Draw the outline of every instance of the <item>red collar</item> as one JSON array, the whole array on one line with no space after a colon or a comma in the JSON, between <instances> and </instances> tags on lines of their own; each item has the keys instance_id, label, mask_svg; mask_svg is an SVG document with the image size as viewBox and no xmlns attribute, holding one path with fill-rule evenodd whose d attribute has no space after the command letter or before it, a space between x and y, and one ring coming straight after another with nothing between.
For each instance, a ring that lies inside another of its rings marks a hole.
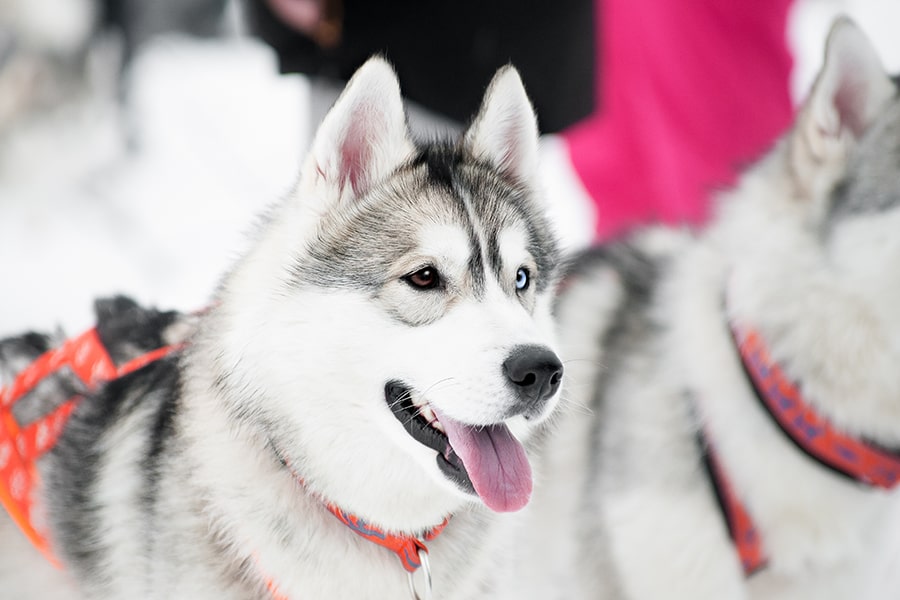
<instances>
[{"instance_id":1,"label":"red collar","mask_svg":"<svg viewBox=\"0 0 900 600\"><path fill-rule=\"evenodd\" d=\"M803 397L799 388L772 359L759 333L751 329L732 328L732 332L744 370L760 403L784 433L799 449L822 465L853 480L871 486L890 490L900 483L900 456L865 441L840 432ZM706 449L713 482L746 575L751 575L765 565L766 560L762 542L748 511L734 491L708 442Z\"/></svg>"},{"instance_id":2,"label":"red collar","mask_svg":"<svg viewBox=\"0 0 900 600\"><path fill-rule=\"evenodd\" d=\"M445 518L443 522L425 533L420 537L387 533L375 526L326 502L327 509L338 519L358 535L376 544L384 547L396 554L405 570L411 573L421 567L420 552L429 552L423 541L430 541L439 535L449 522L449 517Z\"/></svg>"},{"instance_id":3,"label":"red collar","mask_svg":"<svg viewBox=\"0 0 900 600\"><path fill-rule=\"evenodd\" d=\"M330 512L353 532L371 542L388 549L396 555L410 578L410 586L413 590L412 574L423 565L422 553L427 555L428 551L423 541L430 541L440 534L449 522L449 516L441 523L418 538L413 536L389 534L357 517L343 511L329 503L322 503ZM270 577L265 577L266 588L271 595L272 600L289 600L289 597L282 593L274 579ZM426 567L426 585L430 586L430 574ZM418 598L414 591L413 597Z\"/></svg>"},{"instance_id":4,"label":"red collar","mask_svg":"<svg viewBox=\"0 0 900 600\"><path fill-rule=\"evenodd\" d=\"M324 507L334 516L356 534L373 543L388 549L398 557L409 578L409 584L414 598L418 598L412 578L413 573L425 564L426 584L430 590L430 572L427 561L422 555L427 555L428 550L424 542L432 540L442 532L449 522L450 517L445 518L443 522L419 536L400 535L388 533L358 517L344 511L324 500L320 500ZM259 567L268 592L271 594L272 600L290 600L280 589L274 578L264 573L262 567ZM287 460L281 457L276 449L275 454L279 461L290 473L300 486L305 486L304 479L294 472Z\"/></svg>"},{"instance_id":5,"label":"red collar","mask_svg":"<svg viewBox=\"0 0 900 600\"><path fill-rule=\"evenodd\" d=\"M436 538L448 525L450 517L446 517L441 523L417 536L388 533L381 529L323 499L319 499L323 506L335 517L357 535L394 553L410 577L410 586L413 587L412 574L425 564L426 584L430 586L430 573L426 562L423 558L423 554L428 555L428 549L424 542ZM299 485L305 487L305 480L294 471L289 462L278 450L273 448L275 455L282 465L288 470ZM275 600L289 600L279 590L277 585L272 578L266 578L266 585Z\"/></svg>"}]
</instances>

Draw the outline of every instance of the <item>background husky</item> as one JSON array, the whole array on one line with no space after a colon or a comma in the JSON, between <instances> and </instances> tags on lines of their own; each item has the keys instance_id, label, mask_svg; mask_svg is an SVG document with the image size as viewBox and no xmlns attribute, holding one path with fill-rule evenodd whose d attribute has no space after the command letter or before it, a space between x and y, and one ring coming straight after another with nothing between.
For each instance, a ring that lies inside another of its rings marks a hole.
<instances>
[{"instance_id":1,"label":"background husky","mask_svg":"<svg viewBox=\"0 0 900 600\"><path fill-rule=\"evenodd\" d=\"M267 215L250 250L224 279L213 304L184 351L116 381L81 403L43 467L42 502L54 549L66 568L58 575L13 531L3 531L0 564L4 594L19 597L112 598L408 598L408 578L396 555L358 535L327 510L328 503L354 516L353 525L418 538L451 517L442 534L428 542L436 598L481 597L495 552L495 512L517 511L530 499L532 476L522 442L555 406L563 368L552 349L550 305L558 252L534 190L537 132L533 113L515 69L500 70L489 88L480 113L458 144L438 142L415 146L408 136L397 80L387 63L374 58L359 71L320 127L294 193Z\"/></svg>"},{"instance_id":2,"label":"background husky","mask_svg":"<svg viewBox=\"0 0 900 600\"><path fill-rule=\"evenodd\" d=\"M828 39L825 63L792 131L750 171L721 207L716 222L697 239L671 231L651 231L581 256L565 284L559 308L561 342L573 404L551 445L547 480L529 508L538 524L529 530L538 565L553 564L551 576L524 580L521 595L536 598L724 599L729 598L897 598L900 586L886 577L897 570L896 533L888 527L898 509L898 494L851 480L808 456L789 439L756 397L741 364L731 329L755 329L786 376L798 384L804 399L842 434L889 448L900 445L900 280L900 105L896 90L864 36L850 21L839 21ZM715 459L755 524L766 565L746 578L704 463L707 452Z\"/></svg>"}]
</instances>

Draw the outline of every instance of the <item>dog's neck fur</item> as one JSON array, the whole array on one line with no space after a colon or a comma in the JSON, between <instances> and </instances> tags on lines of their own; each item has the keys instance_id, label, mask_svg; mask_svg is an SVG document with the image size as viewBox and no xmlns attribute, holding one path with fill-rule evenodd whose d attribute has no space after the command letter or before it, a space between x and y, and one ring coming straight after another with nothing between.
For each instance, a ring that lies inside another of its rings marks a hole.
<instances>
[{"instance_id":1,"label":"dog's neck fur","mask_svg":"<svg viewBox=\"0 0 900 600\"><path fill-rule=\"evenodd\" d=\"M724 469L729 473L736 492L743 499L755 522L773 570L782 573L798 573L809 567L825 569L857 556L865 539L871 539L878 529L878 515L888 508L888 494L879 490L864 489L825 470L800 453L778 428L753 396L747 384L725 319L721 318L721 287L726 281L727 265L707 253L707 248L696 249L700 261L719 262L719 278L711 278L705 268L686 268L695 277L685 278L682 293L698 294L696 284L706 288L704 302L682 302L682 312L675 327L677 339L686 340L698 335L698 327L706 330L706 338L717 342L679 350L692 358L683 365L688 387L695 391L701 419L715 445ZM702 365L723 365L722 356L728 356L727 367L713 372ZM816 512L807 509L814 505L820 507ZM799 490L796 481L805 481ZM746 390L736 397L735 390Z\"/></svg>"},{"instance_id":2,"label":"dog's neck fur","mask_svg":"<svg viewBox=\"0 0 900 600\"><path fill-rule=\"evenodd\" d=\"M863 380L870 369L859 363L873 354L871 348L861 353L861 348L880 339L877 322L859 320L848 326L847 320L866 313L864 308L834 277L826 264L815 231L801 222L808 218L800 205L775 201L796 195L789 178L771 172L783 168L785 144L750 173L707 234L677 267L684 276L670 279L678 285L662 293L673 293L680 308L673 332L674 340L707 339L717 342L679 350L691 359L684 364L688 387L696 393L701 418L740 497L744 499L762 537L773 569L781 574L798 573L810 567L824 569L858 557L865 540L875 537L889 504L888 492L864 488L825 470L797 450L751 394L727 323L742 322L756 328L768 342L775 360L791 357L791 378L802 381L828 418L849 434L870 436L884 444L894 443L881 412L865 410L866 396L886 393ZM722 357L729 357L727 367L714 372L702 365L723 365ZM810 303L781 301L785 297L816 299ZM849 398L859 399L849 407L840 403ZM726 312L721 301L726 292L729 299ZM746 390L735 398L735 389ZM842 370L833 365L850 365Z\"/></svg>"},{"instance_id":3,"label":"dog's neck fur","mask_svg":"<svg viewBox=\"0 0 900 600\"><path fill-rule=\"evenodd\" d=\"M832 425L803 394L800 386L789 380L781 366L771 360L764 341L753 329L731 326L733 339L741 361L748 385L764 410L796 448L825 469L869 487L893 490L900 481L900 456L844 433ZM751 576L766 565L765 540L761 540L755 524L742 500L734 491L729 476L718 460L714 445L705 435L700 440L705 455L710 477L746 575Z\"/></svg>"},{"instance_id":4,"label":"dog's neck fur","mask_svg":"<svg viewBox=\"0 0 900 600\"><path fill-rule=\"evenodd\" d=\"M286 598L302 597L311 589L325 592L323 597L341 597L356 587L356 597L365 597L377 572L379 585L387 596L401 598L409 596L407 574L394 554L357 535L330 513L320 498L302 485L281 464L264 442L251 443L258 438L253 431L235 431L215 397L207 394L191 394L180 427L185 443L195 446L200 463L183 466L184 477L194 489L201 489L208 500L202 512L212 525L211 534L219 551L226 551L234 568L233 578L244 581L253 594L261 593L270 582ZM445 532L428 544L432 564L436 566L435 589L454 589L453 574L459 569L475 569L473 555L464 549L490 525L485 511L470 508L457 513ZM324 564L341 564L353 577L325 581L318 576ZM266 510L252 510L257 506L266 506ZM204 437L195 440L195 433Z\"/></svg>"},{"instance_id":5,"label":"dog's neck fur","mask_svg":"<svg viewBox=\"0 0 900 600\"><path fill-rule=\"evenodd\" d=\"M790 439L805 453L825 467L865 485L891 490L900 482L900 458L896 453L844 432L834 426L830 421L801 390L802 386L790 380L782 366L772 360L764 340L753 329L733 327L733 334L747 378L762 406Z\"/></svg>"}]
</instances>

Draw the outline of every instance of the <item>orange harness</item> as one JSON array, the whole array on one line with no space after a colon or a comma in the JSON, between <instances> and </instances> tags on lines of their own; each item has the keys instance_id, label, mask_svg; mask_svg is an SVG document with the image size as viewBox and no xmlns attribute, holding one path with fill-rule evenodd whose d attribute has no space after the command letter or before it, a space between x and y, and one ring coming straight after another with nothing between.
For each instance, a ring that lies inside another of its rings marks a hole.
<instances>
[{"instance_id":1,"label":"orange harness","mask_svg":"<svg viewBox=\"0 0 900 600\"><path fill-rule=\"evenodd\" d=\"M0 389L0 502L21 530L52 564L60 568L60 563L54 554L44 527L35 520L33 512L34 490L38 482L37 460L55 445L70 416L82 398L81 394L73 396L49 413L23 427L13 416L13 406L30 392L43 380L64 368L70 369L89 391L95 390L99 385L127 375L183 347L179 345L167 346L148 352L117 367L102 342L95 328L66 341L59 347L47 351L19 373L10 386ZM327 509L354 533L393 552L409 574L421 567L420 552L428 552L424 542L437 536L448 523L449 518L423 535L421 539L412 536L389 534L355 516L345 512L328 502L324 502ZM271 578L266 578L266 586L274 600L287 600Z\"/></svg>"},{"instance_id":2,"label":"orange harness","mask_svg":"<svg viewBox=\"0 0 900 600\"><path fill-rule=\"evenodd\" d=\"M23 427L16 421L12 410L15 403L26 395L44 379L63 368L69 368L90 392L102 383L124 376L176 350L179 346L168 346L151 351L117 367L101 341L95 328L69 340L57 348L47 351L18 374L10 386L0 389L0 502L24 534L55 566L60 564L51 549L44 527L36 523L32 510L34 489L38 481L37 460L54 446L68 419L83 396L73 396L48 414Z\"/></svg>"}]
</instances>

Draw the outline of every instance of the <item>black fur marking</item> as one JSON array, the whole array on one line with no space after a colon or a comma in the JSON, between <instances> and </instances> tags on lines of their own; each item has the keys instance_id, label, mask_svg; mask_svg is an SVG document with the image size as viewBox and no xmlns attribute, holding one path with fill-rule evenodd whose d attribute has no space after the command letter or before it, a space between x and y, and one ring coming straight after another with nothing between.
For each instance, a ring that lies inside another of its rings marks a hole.
<instances>
[{"instance_id":1,"label":"black fur marking","mask_svg":"<svg viewBox=\"0 0 900 600\"><path fill-rule=\"evenodd\" d=\"M34 332L30 332L23 335L19 338L22 345L33 353L35 357L36 357L50 349L50 338L46 335Z\"/></svg>"},{"instance_id":2,"label":"black fur marking","mask_svg":"<svg viewBox=\"0 0 900 600\"><path fill-rule=\"evenodd\" d=\"M147 452L141 463L145 488L141 499L144 510L154 518L148 520L149 526L153 527L153 522L159 518L156 508L160 482L162 475L160 466L167 446L172 438L175 430L175 417L178 411L180 384L180 371L176 368L164 374L160 382L160 392L162 396L150 430L149 442ZM147 532L146 539L150 540L155 539L151 532ZM148 548L149 555L153 548Z\"/></svg>"},{"instance_id":3,"label":"black fur marking","mask_svg":"<svg viewBox=\"0 0 900 600\"><path fill-rule=\"evenodd\" d=\"M29 332L21 335L0 339L0 372L6 377L12 378L21 370L21 366L34 360L47 351L51 349L52 343L50 336L34 332Z\"/></svg>"},{"instance_id":4,"label":"black fur marking","mask_svg":"<svg viewBox=\"0 0 900 600\"><path fill-rule=\"evenodd\" d=\"M109 444L116 442L110 435L116 425L127 427L129 433L121 435L135 435L143 429L151 432L144 445L144 451L132 456L136 467L154 471L146 489L137 491L141 496L128 503L139 507L142 501L155 497L156 469L166 444L172 433L171 423L178 383L177 357L167 357L105 385L93 395L84 398L70 419L57 444L46 459L51 462L46 481L50 523L61 553L67 564L79 571L96 574L102 568L104 555L112 550L102 545L100 515L107 508L99 505L96 494ZM135 418L150 420L148 424L125 421ZM147 415L135 415L137 409L147 407Z\"/></svg>"},{"instance_id":5,"label":"black fur marking","mask_svg":"<svg viewBox=\"0 0 900 600\"><path fill-rule=\"evenodd\" d=\"M130 298L123 296L95 300L95 310L97 321L96 329L99 336L114 362L119 365L151 349L161 348L167 344L161 337L166 328L176 321L179 314L173 311L163 312L153 309L143 308Z\"/></svg>"},{"instance_id":6,"label":"black fur marking","mask_svg":"<svg viewBox=\"0 0 900 600\"><path fill-rule=\"evenodd\" d=\"M610 268L618 274L624 294L615 310L608 320L609 326L598 333L597 344L603 348L604 365L598 371L596 381L592 382L594 394L590 401L590 408L602 422L609 387L627 358L635 354L637 349L656 333L658 326L649 311L658 289L662 271L661 259L651 257L629 242L625 241L594 248L579 255L568 267L566 279L580 276ZM601 471L600 464L605 458L602 451L602 428L594 428L590 442L590 462L585 482L588 498L597 485L597 478Z\"/></svg>"},{"instance_id":7,"label":"black fur marking","mask_svg":"<svg viewBox=\"0 0 900 600\"><path fill-rule=\"evenodd\" d=\"M601 378L596 387L597 392L592 402L593 409L597 409L605 395L606 383L609 379L609 373L618 373L617 361L629 354L635 346L644 342L655 330L657 326L648 313L659 282L660 274L660 266L654 259L628 243L621 243L593 250L592 256L584 256L583 260L593 262L597 265L604 264L613 269L619 274L624 290L624 296L611 319L611 324L598 341L604 349L606 364Z\"/></svg>"},{"instance_id":8,"label":"black fur marking","mask_svg":"<svg viewBox=\"0 0 900 600\"><path fill-rule=\"evenodd\" d=\"M463 160L463 155L456 145L445 142L435 142L420 145L417 149L419 154L412 160L412 166L426 165L428 170L428 179L430 184L440 186L452 190L454 185L456 171Z\"/></svg>"},{"instance_id":9,"label":"black fur marking","mask_svg":"<svg viewBox=\"0 0 900 600\"><path fill-rule=\"evenodd\" d=\"M480 255L477 251L478 246L477 242L473 242L473 250L468 262L468 268L472 279L475 297L479 298L483 297L485 288L486 280L484 265Z\"/></svg>"},{"instance_id":10,"label":"black fur marking","mask_svg":"<svg viewBox=\"0 0 900 600\"><path fill-rule=\"evenodd\" d=\"M497 236L491 236L487 243L487 258L488 264L498 281L500 281L502 287L502 277L503 267L504 267Z\"/></svg>"}]
</instances>

